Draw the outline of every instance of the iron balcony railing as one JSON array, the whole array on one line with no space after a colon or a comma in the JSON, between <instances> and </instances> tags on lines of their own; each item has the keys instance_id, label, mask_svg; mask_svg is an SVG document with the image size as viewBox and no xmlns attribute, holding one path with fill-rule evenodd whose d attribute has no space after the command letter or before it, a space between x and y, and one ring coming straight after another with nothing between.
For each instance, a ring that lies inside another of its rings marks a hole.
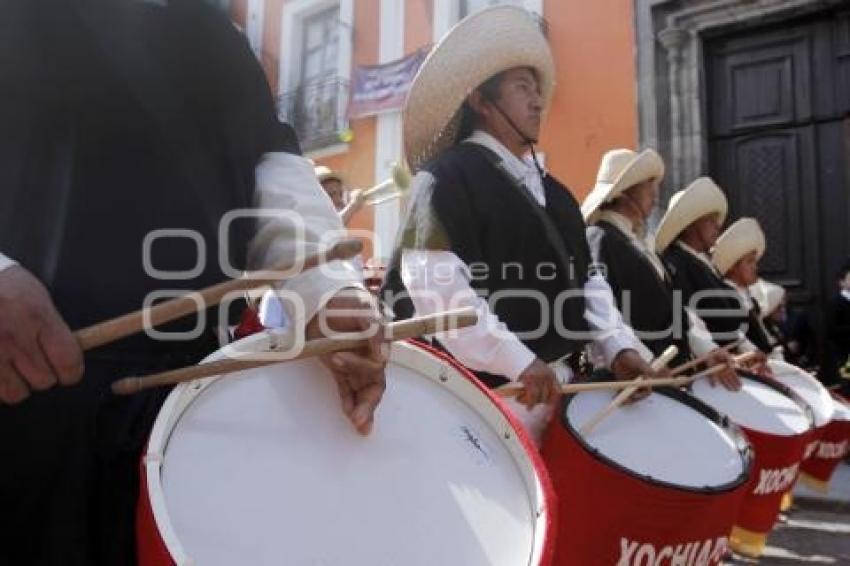
<instances>
[{"instance_id":1,"label":"iron balcony railing","mask_svg":"<svg viewBox=\"0 0 850 566\"><path fill-rule=\"evenodd\" d=\"M284 93L278 97L278 112L281 119L292 125L298 135L303 150L308 151L323 148L340 142L340 133L348 127L346 116L346 108L348 97L348 82L336 76L302 84L294 90Z\"/></svg>"}]
</instances>

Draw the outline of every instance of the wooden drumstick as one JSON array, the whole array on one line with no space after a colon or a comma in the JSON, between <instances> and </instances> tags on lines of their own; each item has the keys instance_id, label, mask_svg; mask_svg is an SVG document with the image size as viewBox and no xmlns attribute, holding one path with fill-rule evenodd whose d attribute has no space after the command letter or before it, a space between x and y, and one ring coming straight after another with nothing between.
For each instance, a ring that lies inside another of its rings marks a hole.
<instances>
[{"instance_id":1,"label":"wooden drumstick","mask_svg":"<svg viewBox=\"0 0 850 566\"><path fill-rule=\"evenodd\" d=\"M622 381L604 381L561 385L561 393L570 394L591 391L605 390L618 391L628 388L637 384L641 388L666 387L682 387L690 384L699 378L713 375L727 368L726 364L718 364L693 375L665 378ZM742 363L750 361L757 354L750 352L735 357L735 363Z\"/></svg>"},{"instance_id":2,"label":"wooden drumstick","mask_svg":"<svg viewBox=\"0 0 850 566\"><path fill-rule=\"evenodd\" d=\"M256 352L223 360L195 365L142 377L129 377L118 380L111 386L113 393L120 395L130 395L149 388L175 384L211 376L227 374L248 369L363 347L369 342L365 338L335 338L331 337L307 341L302 349L294 355L290 353ZM385 341L390 342L472 326L477 322L477 314L474 306L411 319L386 325Z\"/></svg>"},{"instance_id":3,"label":"wooden drumstick","mask_svg":"<svg viewBox=\"0 0 850 566\"><path fill-rule=\"evenodd\" d=\"M586 437L598 424L623 404L632 395L641 387L641 382L646 381L645 376L640 376L632 381L632 385L623 390L602 410L595 415L581 427L579 433ZM671 345L657 358L651 364L651 368L655 371L659 370L666 366L678 353L678 349L675 345Z\"/></svg>"},{"instance_id":4,"label":"wooden drumstick","mask_svg":"<svg viewBox=\"0 0 850 566\"><path fill-rule=\"evenodd\" d=\"M671 375L675 376L680 375L697 367L701 364L705 363L710 357L714 355L717 350L713 350L688 362L676 367L671 370ZM740 345L742 341L738 340L718 349L721 351L730 352L735 348Z\"/></svg>"},{"instance_id":5,"label":"wooden drumstick","mask_svg":"<svg viewBox=\"0 0 850 566\"><path fill-rule=\"evenodd\" d=\"M199 311L199 307L205 309L218 304L230 293L244 291L279 282L283 279L334 260L351 258L362 251L363 245L360 240L346 239L339 242L326 251L306 257L300 264L286 263L271 268L248 273L243 277L220 283L196 292L191 292L159 304L84 328L75 332L75 336L82 350L86 351L126 337L144 330L146 326L153 327Z\"/></svg>"}]
</instances>

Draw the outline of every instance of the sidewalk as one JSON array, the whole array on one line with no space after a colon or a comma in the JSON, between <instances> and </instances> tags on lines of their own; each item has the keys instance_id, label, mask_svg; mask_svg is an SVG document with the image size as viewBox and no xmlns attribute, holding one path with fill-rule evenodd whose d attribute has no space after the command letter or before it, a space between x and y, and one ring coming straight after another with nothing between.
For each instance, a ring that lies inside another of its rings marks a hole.
<instances>
[{"instance_id":1,"label":"sidewalk","mask_svg":"<svg viewBox=\"0 0 850 566\"><path fill-rule=\"evenodd\" d=\"M794 497L802 503L810 503L817 507L821 507L827 505L838 507L843 507L850 513L850 465L845 460L836 470L831 481L829 492L825 494L812 490L798 483L794 491Z\"/></svg>"}]
</instances>

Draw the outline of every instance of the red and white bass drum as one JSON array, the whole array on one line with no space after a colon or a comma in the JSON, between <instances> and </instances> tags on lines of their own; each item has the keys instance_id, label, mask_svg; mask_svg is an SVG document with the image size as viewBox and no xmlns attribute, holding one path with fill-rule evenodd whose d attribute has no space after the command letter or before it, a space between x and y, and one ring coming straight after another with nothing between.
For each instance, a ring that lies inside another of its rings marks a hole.
<instances>
[{"instance_id":1,"label":"red and white bass drum","mask_svg":"<svg viewBox=\"0 0 850 566\"><path fill-rule=\"evenodd\" d=\"M387 387L370 436L359 436L341 412L336 387L328 371L315 359L301 360L183 384L173 389L157 418L144 459L138 523L138 552L140 565L191 564L206 566L261 565L432 566L438 565L535 566L551 563L552 491L543 464L524 432L480 383L453 361L412 343L393 344L386 372ZM222 358L220 351L207 361ZM262 334L244 340L262 340Z\"/></svg>"},{"instance_id":2,"label":"red and white bass drum","mask_svg":"<svg viewBox=\"0 0 850 566\"><path fill-rule=\"evenodd\" d=\"M610 392L590 391L567 396L544 436L542 453L551 475L559 504L558 537L554 561L557 566L618 564L622 566L720 564L727 551L728 539L747 485L751 464L750 447L740 430L710 407L682 391L658 387L646 399L619 408L584 436L581 427L612 401Z\"/></svg>"}]
</instances>

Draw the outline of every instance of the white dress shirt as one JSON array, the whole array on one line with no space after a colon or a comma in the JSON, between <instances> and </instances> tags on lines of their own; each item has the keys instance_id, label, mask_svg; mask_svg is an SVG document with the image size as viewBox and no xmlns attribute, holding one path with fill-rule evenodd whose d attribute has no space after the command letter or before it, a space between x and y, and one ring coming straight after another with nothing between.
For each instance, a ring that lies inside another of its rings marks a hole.
<instances>
[{"instance_id":1,"label":"white dress shirt","mask_svg":"<svg viewBox=\"0 0 850 566\"><path fill-rule=\"evenodd\" d=\"M311 255L345 235L345 230L329 198L319 185L311 162L303 157L283 152L265 153L256 169L255 205L260 210L281 210L297 214L302 220L299 226L280 217L268 216L259 218L257 232L249 247L249 264L252 269L296 260L296 254ZM344 288L362 285L362 276L349 262L335 261L326 265L311 269L287 279L280 288L301 297L303 309L286 304L288 319L304 326L331 296ZM9 258L0 254L0 271L16 263Z\"/></svg>"},{"instance_id":2,"label":"white dress shirt","mask_svg":"<svg viewBox=\"0 0 850 566\"><path fill-rule=\"evenodd\" d=\"M409 249L402 252L401 278L411 296L417 315L431 314L443 309L471 306L477 310L480 319L476 325L440 337L440 341L460 362L474 370L496 374L515 381L537 356L491 311L486 300L476 294L470 285L471 273L468 266L451 251ZM653 356L637 339L631 329L626 326L615 307L610 287L602 276L593 276L585 286L587 308L585 316L590 328L598 334L592 345L591 356L595 364L608 366L623 349L636 349L647 361ZM508 151L498 140L483 131L477 131L464 142L479 144L491 150L501 158L506 169L532 196L543 207L546 203L542 180L533 162L520 159ZM554 369L562 381L567 381L572 377L565 364L554 364Z\"/></svg>"}]
</instances>

